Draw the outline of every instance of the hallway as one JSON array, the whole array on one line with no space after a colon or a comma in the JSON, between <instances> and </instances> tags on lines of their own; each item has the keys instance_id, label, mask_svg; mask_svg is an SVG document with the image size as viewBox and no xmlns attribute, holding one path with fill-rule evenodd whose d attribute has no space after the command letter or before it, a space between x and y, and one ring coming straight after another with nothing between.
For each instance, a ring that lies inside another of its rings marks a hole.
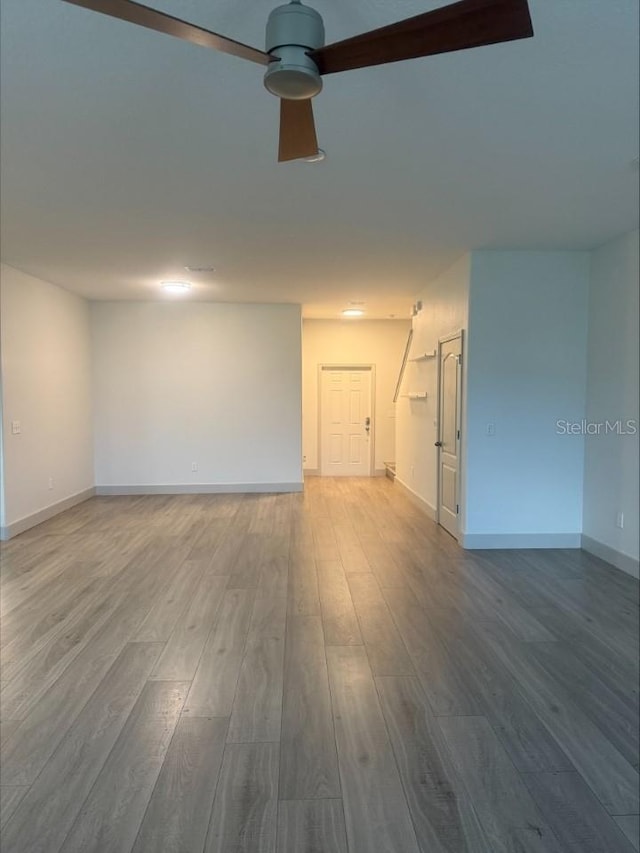
<instances>
[{"instance_id":1,"label":"hallway","mask_svg":"<svg viewBox=\"0 0 640 853\"><path fill-rule=\"evenodd\" d=\"M464 551L386 479L308 478L304 494L158 496L93 498L2 546L2 852L9 853L437 853L631 853L638 848L638 582L582 551Z\"/></svg>"}]
</instances>

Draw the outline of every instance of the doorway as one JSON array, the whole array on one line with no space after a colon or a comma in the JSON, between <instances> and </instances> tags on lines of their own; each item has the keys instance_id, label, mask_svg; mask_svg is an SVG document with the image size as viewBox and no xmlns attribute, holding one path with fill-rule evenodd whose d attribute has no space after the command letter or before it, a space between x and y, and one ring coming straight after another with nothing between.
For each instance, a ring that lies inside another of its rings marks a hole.
<instances>
[{"instance_id":1,"label":"doorway","mask_svg":"<svg viewBox=\"0 0 640 853\"><path fill-rule=\"evenodd\" d=\"M438 493L437 518L438 523L457 539L459 534L459 500L461 465L461 415L463 348L463 334L461 331L440 339L438 345L438 432L436 444L437 449Z\"/></svg>"},{"instance_id":2,"label":"doorway","mask_svg":"<svg viewBox=\"0 0 640 853\"><path fill-rule=\"evenodd\" d=\"M320 370L320 476L371 476L372 468L373 433L373 410L372 403L373 365L351 366L337 366L321 365Z\"/></svg>"}]
</instances>

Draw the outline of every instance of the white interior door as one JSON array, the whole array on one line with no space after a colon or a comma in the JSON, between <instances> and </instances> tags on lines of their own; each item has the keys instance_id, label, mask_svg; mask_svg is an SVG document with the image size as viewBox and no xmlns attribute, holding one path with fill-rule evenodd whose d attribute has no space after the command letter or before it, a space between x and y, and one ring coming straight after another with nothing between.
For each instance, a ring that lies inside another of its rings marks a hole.
<instances>
[{"instance_id":1,"label":"white interior door","mask_svg":"<svg viewBox=\"0 0 640 853\"><path fill-rule=\"evenodd\" d=\"M436 445L438 449L438 522L457 539L458 534L461 427L461 379L462 357L462 336L458 335L439 344L439 427Z\"/></svg>"},{"instance_id":2,"label":"white interior door","mask_svg":"<svg viewBox=\"0 0 640 853\"><path fill-rule=\"evenodd\" d=\"M371 392L371 368L357 368L353 367L337 368L322 367L321 372L320 429L320 473L324 476L371 476L371 443L372 421Z\"/></svg>"}]
</instances>

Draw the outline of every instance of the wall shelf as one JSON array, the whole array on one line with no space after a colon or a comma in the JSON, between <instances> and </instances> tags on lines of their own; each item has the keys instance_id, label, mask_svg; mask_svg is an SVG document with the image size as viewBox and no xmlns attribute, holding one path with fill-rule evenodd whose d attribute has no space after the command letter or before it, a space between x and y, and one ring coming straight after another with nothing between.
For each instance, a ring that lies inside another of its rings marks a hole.
<instances>
[{"instance_id":1,"label":"wall shelf","mask_svg":"<svg viewBox=\"0 0 640 853\"><path fill-rule=\"evenodd\" d=\"M436 357L436 352L434 349L433 351L425 352L413 357L407 359L411 362L416 362L425 361Z\"/></svg>"}]
</instances>

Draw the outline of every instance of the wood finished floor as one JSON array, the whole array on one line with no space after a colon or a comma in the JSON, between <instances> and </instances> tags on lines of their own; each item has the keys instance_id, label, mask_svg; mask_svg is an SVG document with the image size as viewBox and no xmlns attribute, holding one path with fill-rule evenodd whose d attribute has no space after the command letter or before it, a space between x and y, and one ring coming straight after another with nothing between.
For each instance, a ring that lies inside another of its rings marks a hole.
<instances>
[{"instance_id":1,"label":"wood finished floor","mask_svg":"<svg viewBox=\"0 0 640 853\"><path fill-rule=\"evenodd\" d=\"M2 748L0 768L3 853L487 853L630 853L638 848L638 582L585 553L571 550L466 552L424 516L387 480L308 479L305 494L94 498L2 546Z\"/></svg>"}]
</instances>

